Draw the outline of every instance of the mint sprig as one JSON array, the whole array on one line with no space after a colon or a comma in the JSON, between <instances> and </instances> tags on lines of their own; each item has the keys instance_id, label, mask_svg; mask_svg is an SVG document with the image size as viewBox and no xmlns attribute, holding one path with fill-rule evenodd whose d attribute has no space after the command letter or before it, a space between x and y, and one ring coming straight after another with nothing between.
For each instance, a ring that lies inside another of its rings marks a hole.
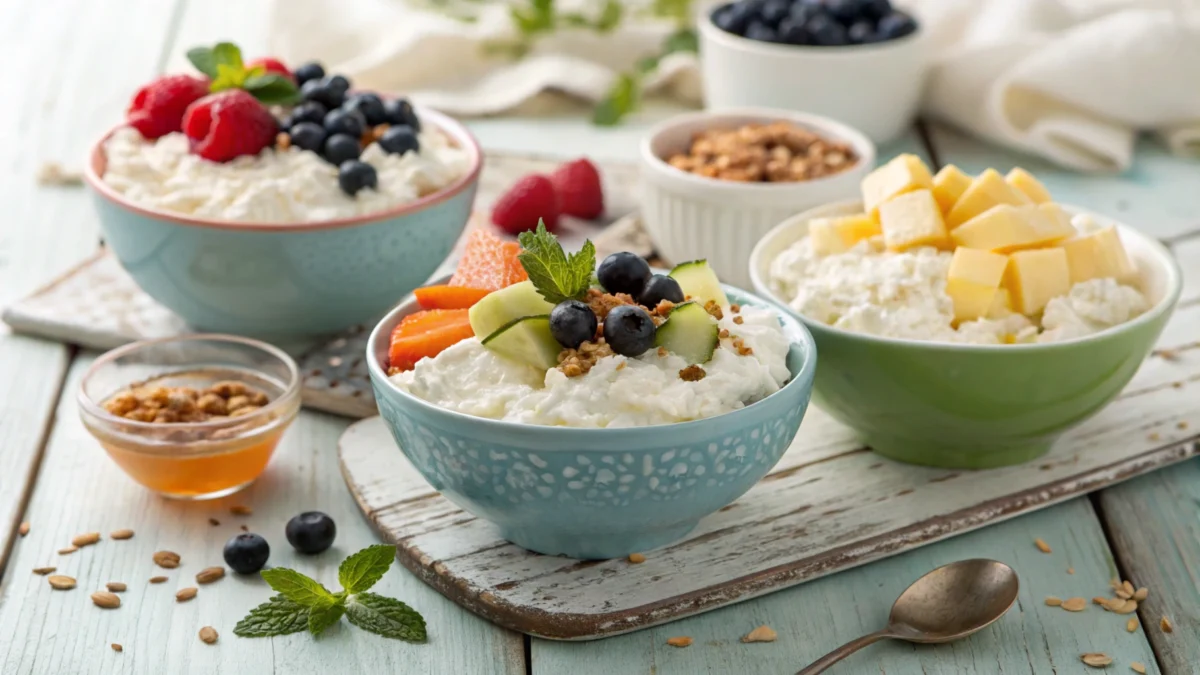
<instances>
[{"instance_id":1,"label":"mint sprig","mask_svg":"<svg viewBox=\"0 0 1200 675\"><path fill-rule=\"evenodd\" d=\"M517 256L537 292L550 303L555 304L571 299L582 300L590 286L595 265L595 249L590 240L586 241L580 252L568 256L555 236L547 231L543 221L539 220L536 232L522 232L518 238L523 251Z\"/></svg>"},{"instance_id":2,"label":"mint sprig","mask_svg":"<svg viewBox=\"0 0 1200 675\"><path fill-rule=\"evenodd\" d=\"M299 101L299 91L291 80L277 73L268 73L263 67L246 68L239 48L231 42L222 42L210 47L196 47L187 51L187 58L195 68L210 79L209 91L214 93L230 89L243 89L265 104L287 105Z\"/></svg>"},{"instance_id":3,"label":"mint sprig","mask_svg":"<svg viewBox=\"0 0 1200 675\"><path fill-rule=\"evenodd\" d=\"M241 637L269 637L294 633L307 630L316 637L345 616L352 625L382 636L412 642L425 642L427 638L425 621L417 611L400 601L366 591L383 577L394 559L395 549L389 545L375 545L362 550L348 557L339 567L338 578L344 589L334 594L318 582L294 570L283 568L273 568L259 573L278 594L255 608L235 626L234 633Z\"/></svg>"}]
</instances>

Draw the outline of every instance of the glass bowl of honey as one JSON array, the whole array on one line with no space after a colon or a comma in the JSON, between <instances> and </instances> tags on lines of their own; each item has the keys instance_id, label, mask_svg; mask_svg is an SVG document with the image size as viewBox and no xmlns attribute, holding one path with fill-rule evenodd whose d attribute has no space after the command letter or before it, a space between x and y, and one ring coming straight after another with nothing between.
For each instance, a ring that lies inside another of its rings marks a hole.
<instances>
[{"instance_id":1,"label":"glass bowl of honey","mask_svg":"<svg viewBox=\"0 0 1200 675\"><path fill-rule=\"evenodd\" d=\"M113 459L135 481L164 496L181 499L210 499L232 494L253 482L264 471L284 432L296 416L300 406L300 378L296 362L282 350L257 340L227 335L201 334L136 342L107 352L98 358L84 375L78 395L80 415L85 426Z\"/></svg>"}]
</instances>

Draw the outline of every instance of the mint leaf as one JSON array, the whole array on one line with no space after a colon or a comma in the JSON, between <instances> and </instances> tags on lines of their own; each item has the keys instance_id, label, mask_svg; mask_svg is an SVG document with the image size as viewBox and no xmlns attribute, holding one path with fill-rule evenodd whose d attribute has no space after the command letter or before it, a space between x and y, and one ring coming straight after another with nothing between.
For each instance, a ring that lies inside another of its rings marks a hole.
<instances>
[{"instance_id":1,"label":"mint leaf","mask_svg":"<svg viewBox=\"0 0 1200 675\"><path fill-rule=\"evenodd\" d=\"M253 609L234 627L234 634L243 637L267 637L291 634L305 630L309 623L309 609L291 601L281 595L276 595Z\"/></svg>"},{"instance_id":2,"label":"mint leaf","mask_svg":"<svg viewBox=\"0 0 1200 675\"><path fill-rule=\"evenodd\" d=\"M581 251L568 257L555 237L547 231L540 219L536 232L524 232L519 235L519 242L523 250L517 257L539 294L549 302L555 304L570 299L581 299L586 295L595 266L595 249L589 239Z\"/></svg>"},{"instance_id":3,"label":"mint leaf","mask_svg":"<svg viewBox=\"0 0 1200 675\"><path fill-rule=\"evenodd\" d=\"M338 572L339 582L347 593L358 593L366 591L382 578L390 567L396 555L396 548L390 545L375 545L362 550L348 557L340 566Z\"/></svg>"},{"instance_id":4,"label":"mint leaf","mask_svg":"<svg viewBox=\"0 0 1200 675\"><path fill-rule=\"evenodd\" d=\"M296 571L286 568L273 568L260 572L261 577L276 591L292 602L311 608L319 607L337 599L333 594L316 581Z\"/></svg>"},{"instance_id":5,"label":"mint leaf","mask_svg":"<svg viewBox=\"0 0 1200 675\"><path fill-rule=\"evenodd\" d=\"M307 627L310 633L315 636L320 634L329 627L338 622L345 612L345 607L342 600L338 599L331 604L310 608L307 624Z\"/></svg>"},{"instance_id":6,"label":"mint leaf","mask_svg":"<svg viewBox=\"0 0 1200 675\"><path fill-rule=\"evenodd\" d=\"M381 636L413 642L425 642L427 638L425 621L421 615L403 602L371 593L360 593L347 597L345 612L350 623L358 627Z\"/></svg>"},{"instance_id":7,"label":"mint leaf","mask_svg":"<svg viewBox=\"0 0 1200 675\"><path fill-rule=\"evenodd\" d=\"M217 65L226 65L239 72L244 72L245 70L240 50L235 44L227 42L221 42L214 46L212 50L214 60Z\"/></svg>"},{"instance_id":8,"label":"mint leaf","mask_svg":"<svg viewBox=\"0 0 1200 675\"><path fill-rule=\"evenodd\" d=\"M250 74L241 86L262 103L270 105L274 104L285 105L298 102L300 98L299 90L291 80L277 73L268 73L264 72L260 74ZM251 73L260 69L254 68Z\"/></svg>"},{"instance_id":9,"label":"mint leaf","mask_svg":"<svg viewBox=\"0 0 1200 675\"><path fill-rule=\"evenodd\" d=\"M245 72L234 68L230 65L217 63L216 67L217 71L217 75L212 81L210 85L210 91L214 93L230 89L241 88L245 81Z\"/></svg>"},{"instance_id":10,"label":"mint leaf","mask_svg":"<svg viewBox=\"0 0 1200 675\"><path fill-rule=\"evenodd\" d=\"M206 47L195 47L186 52L187 59L197 70L211 79L217 78L216 59L213 50Z\"/></svg>"},{"instance_id":11,"label":"mint leaf","mask_svg":"<svg viewBox=\"0 0 1200 675\"><path fill-rule=\"evenodd\" d=\"M617 0L607 0L599 16L594 25L595 29L602 33L612 32L621 22L623 11L623 5Z\"/></svg>"},{"instance_id":12,"label":"mint leaf","mask_svg":"<svg viewBox=\"0 0 1200 675\"><path fill-rule=\"evenodd\" d=\"M592 123L602 126L614 126L624 117L636 109L640 101L641 83L640 78L633 74L626 73L618 76L606 96L597 105L593 111Z\"/></svg>"},{"instance_id":13,"label":"mint leaf","mask_svg":"<svg viewBox=\"0 0 1200 675\"><path fill-rule=\"evenodd\" d=\"M696 32L690 29L681 29L672 33L665 38L663 46L663 55L679 52L698 52L698 38Z\"/></svg>"}]
</instances>

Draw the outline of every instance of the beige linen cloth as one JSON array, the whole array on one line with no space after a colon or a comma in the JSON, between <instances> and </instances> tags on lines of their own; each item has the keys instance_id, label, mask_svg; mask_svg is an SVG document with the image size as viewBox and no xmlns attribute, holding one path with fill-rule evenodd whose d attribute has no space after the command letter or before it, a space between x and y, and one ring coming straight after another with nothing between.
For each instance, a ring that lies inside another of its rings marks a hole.
<instances>
[{"instance_id":1,"label":"beige linen cloth","mask_svg":"<svg viewBox=\"0 0 1200 675\"><path fill-rule=\"evenodd\" d=\"M1038 155L1079 171L1120 171L1129 167L1137 134L1145 130L1161 137L1173 153L1200 155L1200 0L914 0L902 3L918 14L935 54L924 103L925 113L993 142ZM528 56L516 61L489 55L483 46L515 37L505 2L467 3L479 9L475 21L466 24L405 0L276 0L269 27L273 53L293 64L316 56L363 87L406 92L422 103L459 115L497 114L520 109L549 90L592 101L602 98L617 74L633 67L639 58L656 52L671 24L630 18L605 36L581 29L564 29L538 39ZM646 89L692 103L700 102L698 67L693 54L674 54L646 79ZM557 0L563 9L595 10L603 3L593 0Z\"/></svg>"}]
</instances>

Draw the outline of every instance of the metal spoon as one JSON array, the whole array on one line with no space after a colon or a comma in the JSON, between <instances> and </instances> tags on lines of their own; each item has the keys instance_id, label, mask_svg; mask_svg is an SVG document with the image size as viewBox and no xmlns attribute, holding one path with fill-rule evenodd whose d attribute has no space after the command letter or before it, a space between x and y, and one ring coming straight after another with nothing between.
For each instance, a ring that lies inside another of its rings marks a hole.
<instances>
[{"instance_id":1,"label":"metal spoon","mask_svg":"<svg viewBox=\"0 0 1200 675\"><path fill-rule=\"evenodd\" d=\"M968 636L983 629L1003 616L1017 600L1019 587L1018 577L1013 569L1004 563L983 559L970 559L949 564L931 571L916 581L903 592L892 607L887 627L882 630L860 637L836 649L797 673L796 675L815 675L862 648L886 638L892 638L917 643L944 643Z\"/></svg>"}]
</instances>

